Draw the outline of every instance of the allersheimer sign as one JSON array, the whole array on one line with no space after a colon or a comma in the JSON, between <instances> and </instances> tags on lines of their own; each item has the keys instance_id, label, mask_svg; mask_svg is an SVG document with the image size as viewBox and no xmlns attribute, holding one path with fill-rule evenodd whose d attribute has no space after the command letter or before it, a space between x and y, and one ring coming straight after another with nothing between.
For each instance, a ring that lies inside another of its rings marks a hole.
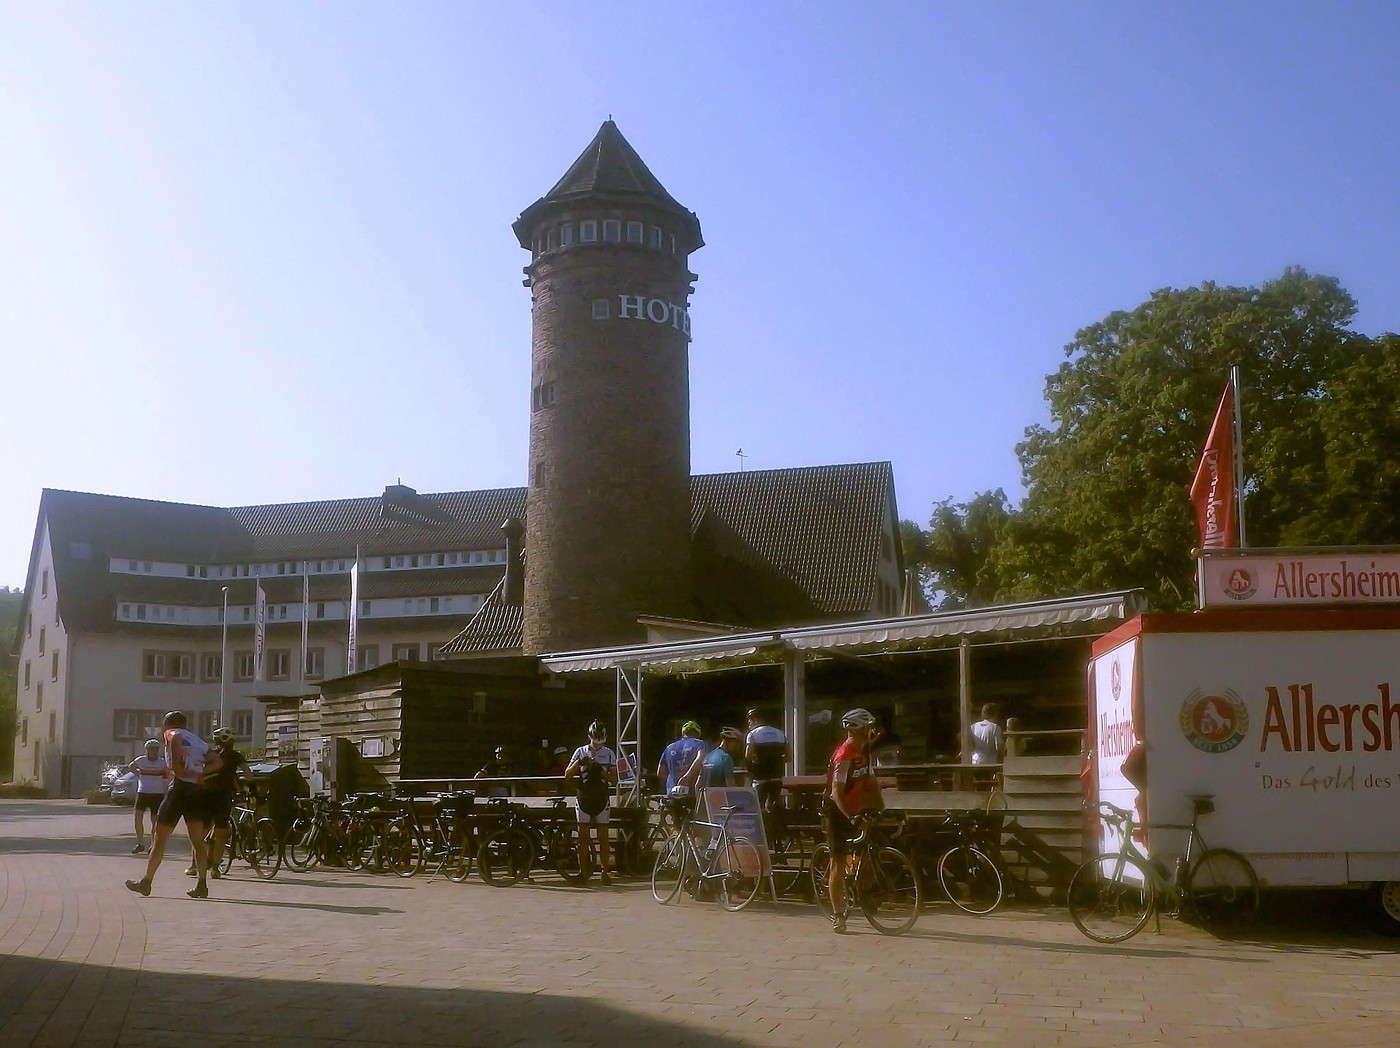
<instances>
[{"instance_id":1,"label":"allersheimer sign","mask_svg":"<svg viewBox=\"0 0 1400 1048\"><path fill-rule=\"evenodd\" d=\"M1400 604L1400 551L1361 553L1292 553L1280 551L1268 554L1210 553L1199 558L1200 603L1202 608L1287 605L1320 606L1347 604Z\"/></svg>"}]
</instances>

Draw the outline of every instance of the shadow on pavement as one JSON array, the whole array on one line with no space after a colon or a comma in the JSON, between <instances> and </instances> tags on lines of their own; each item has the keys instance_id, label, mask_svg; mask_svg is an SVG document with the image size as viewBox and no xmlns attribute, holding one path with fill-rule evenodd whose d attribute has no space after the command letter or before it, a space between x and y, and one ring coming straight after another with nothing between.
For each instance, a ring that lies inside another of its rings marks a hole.
<instances>
[{"instance_id":1,"label":"shadow on pavement","mask_svg":"<svg viewBox=\"0 0 1400 1048\"><path fill-rule=\"evenodd\" d=\"M255 1044L467 1046L664 1044L669 1048L739 1048L750 1042L664 1020L633 1014L588 997L464 988L447 989L234 977L198 973L132 972L36 958L11 957L0 962L0 1032L6 1045L57 1045L75 1042L90 1011L101 1032L87 1031L84 1043L121 1045L190 1043L209 1048ZM93 994L94 981L113 990Z\"/></svg>"},{"instance_id":2,"label":"shadow on pavement","mask_svg":"<svg viewBox=\"0 0 1400 1048\"><path fill-rule=\"evenodd\" d=\"M312 903L297 903L282 901L211 897L203 902L230 905L267 907L361 915L402 914L403 910L380 906L354 906Z\"/></svg>"}]
</instances>

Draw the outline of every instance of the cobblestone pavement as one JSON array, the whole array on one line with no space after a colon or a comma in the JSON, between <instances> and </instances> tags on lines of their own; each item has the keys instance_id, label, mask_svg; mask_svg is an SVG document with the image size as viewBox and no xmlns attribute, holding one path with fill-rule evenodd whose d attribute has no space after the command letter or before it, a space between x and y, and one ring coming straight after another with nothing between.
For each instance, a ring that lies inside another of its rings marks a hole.
<instances>
[{"instance_id":1,"label":"cobblestone pavement","mask_svg":"<svg viewBox=\"0 0 1400 1048\"><path fill-rule=\"evenodd\" d=\"M889 939L853 919L851 935L834 937L810 906L759 904L737 915L695 902L660 908L640 882L607 889L570 889L551 879L506 890L421 876L405 880L334 871L282 872L270 883L243 873L211 884L212 900L185 899L187 846L173 848L148 899L125 891L122 879L139 876L144 860L131 856L131 809L92 808L73 802L0 802L0 1045L296 1045L803 1045L935 1045L968 1041L1014 1045L1241 1045L1273 1048L1400 1044L1400 941L1371 934L1351 907L1282 905L1289 919L1268 924L1253 942L1220 942L1173 921L1115 948L1084 940L1061 910L1012 909L980 920L933 905L908 937Z\"/></svg>"}]
</instances>

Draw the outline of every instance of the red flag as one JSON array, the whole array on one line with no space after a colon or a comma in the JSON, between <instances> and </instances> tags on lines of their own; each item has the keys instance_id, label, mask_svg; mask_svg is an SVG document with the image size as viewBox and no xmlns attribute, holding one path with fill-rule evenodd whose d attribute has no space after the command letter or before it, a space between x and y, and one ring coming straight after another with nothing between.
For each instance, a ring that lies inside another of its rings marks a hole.
<instances>
[{"instance_id":1,"label":"red flag","mask_svg":"<svg viewBox=\"0 0 1400 1048\"><path fill-rule=\"evenodd\" d=\"M1232 382L1227 382L1201 457L1190 491L1196 514L1199 532L1199 549L1233 548L1238 545L1236 527L1236 492L1234 480L1234 403Z\"/></svg>"}]
</instances>

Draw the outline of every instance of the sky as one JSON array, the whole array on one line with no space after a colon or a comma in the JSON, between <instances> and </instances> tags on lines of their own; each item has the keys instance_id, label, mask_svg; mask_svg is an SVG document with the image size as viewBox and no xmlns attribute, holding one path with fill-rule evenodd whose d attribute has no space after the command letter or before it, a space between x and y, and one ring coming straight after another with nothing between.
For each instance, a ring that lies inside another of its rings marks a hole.
<instances>
[{"instance_id":1,"label":"sky","mask_svg":"<svg viewBox=\"0 0 1400 1048\"><path fill-rule=\"evenodd\" d=\"M670 193L699 216L707 245L692 257L692 469L709 472L890 459L902 516L926 523L935 501L999 487L1023 495L1015 447L1029 425L1047 422L1043 387L1078 330L1167 286L1263 283L1293 265L1337 277L1359 302L1357 331L1400 331L1400 65L1400 6L1392 3L1149 5L1062 3L400 3L0 3L0 355L5 393L0 585L24 585L41 489L49 486L215 506L362 497L399 480L424 492L523 485L529 414L529 299L510 222L554 184L610 115Z\"/></svg>"}]
</instances>

